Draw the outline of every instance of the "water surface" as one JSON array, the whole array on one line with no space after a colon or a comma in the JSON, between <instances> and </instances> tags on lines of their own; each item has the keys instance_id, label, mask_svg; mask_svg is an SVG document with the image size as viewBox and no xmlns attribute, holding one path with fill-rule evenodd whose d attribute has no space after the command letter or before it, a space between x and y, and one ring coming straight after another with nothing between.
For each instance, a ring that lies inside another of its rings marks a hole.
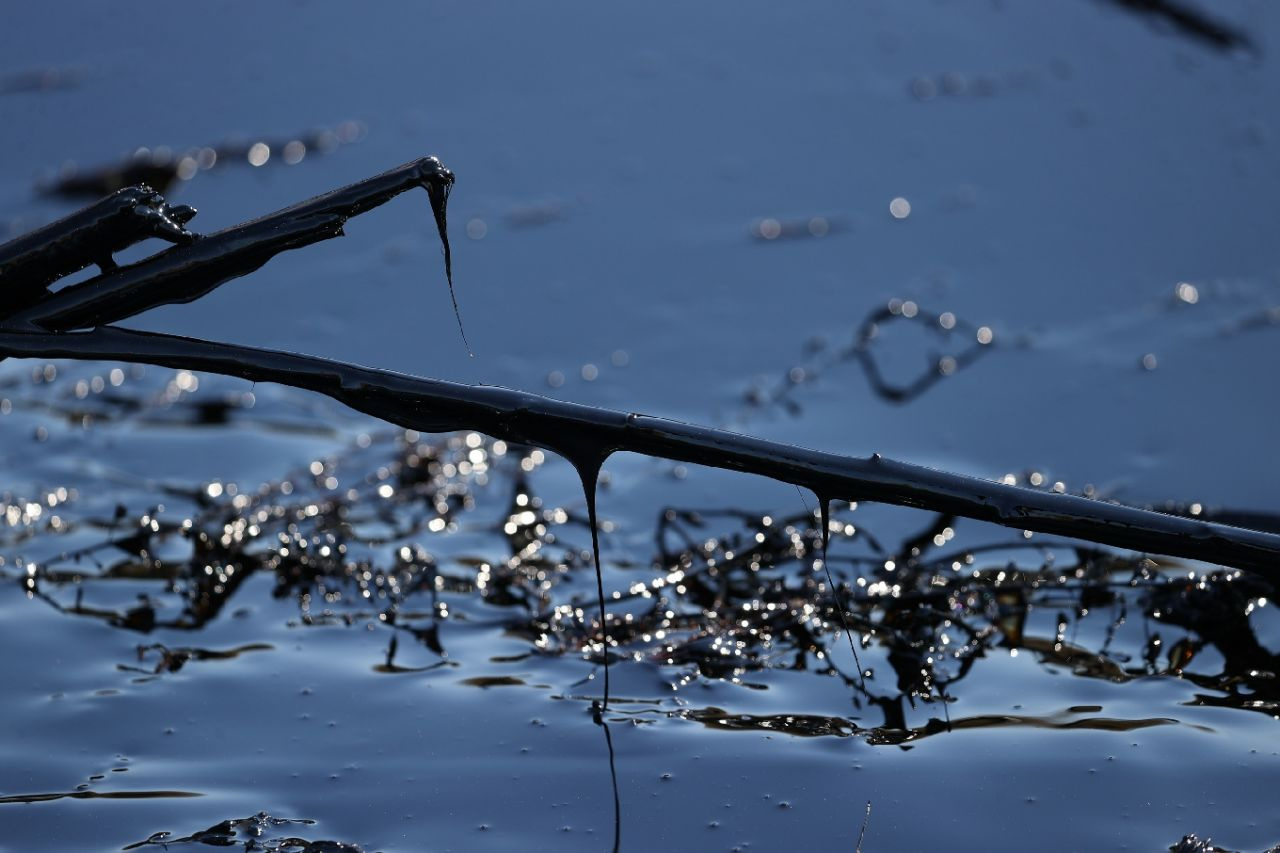
<instances>
[{"instance_id":1,"label":"water surface","mask_svg":"<svg viewBox=\"0 0 1280 853\"><path fill-rule=\"evenodd\" d=\"M194 844L211 828L235 842L335 841L369 850L611 849L736 849L925 849L1154 849L1193 832L1229 849L1261 850L1280 841L1269 792L1276 778L1273 590L1232 574L868 504L835 507L828 563L855 638L855 664L819 554L815 498L769 481L619 455L606 467L599 508L613 659L608 725L621 810L616 820L605 730L592 715L602 678L584 497L567 463L475 436L411 436L301 392L155 368L8 361L0 367L1 614L0 849L117 850L145 841ZM0 229L15 235L67 212L78 202L35 194L69 159L92 168L140 148L220 149L223 161L168 189L169 198L201 209L191 227L210 232L431 152L459 174L452 200L455 280L475 359L459 341L427 205L412 195L349 223L346 238L285 256L195 305L159 309L133 324L688 419L836 452L886 455L986 477L1276 524L1273 364L1280 286L1273 234L1279 185L1270 51L1280 20L1266 3L1214 3L1213 13L1249 34L1258 50L1230 50L1114 4L1079 1L1032 8L965 2L877 5L511 9L386 7L358 17L327 3L174 11L139 20L77 6L29 8L10 26L2 72L58 85L0 87L12 131L0 144ZM288 166L283 145L318 128L342 138Z\"/></svg>"}]
</instances>

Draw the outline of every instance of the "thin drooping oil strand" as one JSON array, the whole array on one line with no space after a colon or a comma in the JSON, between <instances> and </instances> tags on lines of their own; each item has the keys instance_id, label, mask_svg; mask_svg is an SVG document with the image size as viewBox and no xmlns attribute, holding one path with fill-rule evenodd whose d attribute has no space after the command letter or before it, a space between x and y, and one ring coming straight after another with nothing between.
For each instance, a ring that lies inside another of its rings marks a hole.
<instances>
[{"instance_id":1,"label":"thin drooping oil strand","mask_svg":"<svg viewBox=\"0 0 1280 853\"><path fill-rule=\"evenodd\" d=\"M821 558L824 570L830 586L838 615L845 634L858 671L859 679L864 692L866 690L865 673L859 658L840 598L839 591L829 567L828 556L830 533L830 500L821 494L815 494L819 507L819 513L821 528Z\"/></svg>"},{"instance_id":2,"label":"thin drooping oil strand","mask_svg":"<svg viewBox=\"0 0 1280 853\"><path fill-rule=\"evenodd\" d=\"M474 357L474 353L471 349L463 325L452 279L451 249L447 229L447 202L452 186L451 182L432 182L427 183L426 187L442 246L447 280L453 309L460 333L469 356Z\"/></svg>"},{"instance_id":3,"label":"thin drooping oil strand","mask_svg":"<svg viewBox=\"0 0 1280 853\"><path fill-rule=\"evenodd\" d=\"M609 637L607 626L598 530L597 497L599 472L604 460L604 455L584 454L578 457L567 457L579 475L583 486L591 532L593 556L597 589L604 671L603 697L599 703L593 702L593 720L604 729L608 754L614 805L614 837L612 850L616 853L620 850L621 810L614 749L608 724L603 715L607 712L610 693Z\"/></svg>"},{"instance_id":4,"label":"thin drooping oil strand","mask_svg":"<svg viewBox=\"0 0 1280 853\"><path fill-rule=\"evenodd\" d=\"M592 546L597 589L604 671L604 681L602 703L602 710L607 710L610 696L610 675L609 644L599 544L597 510L597 483L601 461L587 461L570 459L579 474L583 486L591 532Z\"/></svg>"}]
</instances>

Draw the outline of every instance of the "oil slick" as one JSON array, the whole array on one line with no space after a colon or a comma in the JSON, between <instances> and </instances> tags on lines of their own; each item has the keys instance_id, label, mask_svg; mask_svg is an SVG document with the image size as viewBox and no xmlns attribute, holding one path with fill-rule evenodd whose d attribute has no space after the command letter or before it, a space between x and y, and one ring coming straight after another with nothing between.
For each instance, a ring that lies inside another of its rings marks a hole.
<instances>
[{"instance_id":1,"label":"oil slick","mask_svg":"<svg viewBox=\"0 0 1280 853\"><path fill-rule=\"evenodd\" d=\"M310 827L316 824L315 820L277 818L264 811L247 818L224 820L205 829L186 836L176 837L169 831L156 832L145 839L121 848L126 851L155 846L168 850L169 845L199 844L215 847L242 847L246 850L260 850L266 853L284 853L288 851L301 851L305 853L362 853L362 848L357 844L327 840L306 841L294 834L303 831L292 827ZM281 832L286 832L288 836L276 836Z\"/></svg>"},{"instance_id":2,"label":"oil slick","mask_svg":"<svg viewBox=\"0 0 1280 853\"><path fill-rule=\"evenodd\" d=\"M65 799L88 800L102 799L113 800L124 800L170 798L191 798L205 796L201 793L177 790L158 790L112 791L103 792L88 790L78 790L65 792L18 794L0 796L0 805L19 804L31 804Z\"/></svg>"}]
</instances>

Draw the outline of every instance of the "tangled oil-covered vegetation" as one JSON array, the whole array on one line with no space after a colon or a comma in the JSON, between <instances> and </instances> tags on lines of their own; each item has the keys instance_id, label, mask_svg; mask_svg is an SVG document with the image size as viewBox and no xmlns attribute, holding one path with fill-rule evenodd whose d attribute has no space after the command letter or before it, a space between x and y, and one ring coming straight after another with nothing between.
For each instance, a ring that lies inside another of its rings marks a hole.
<instances>
[{"instance_id":1,"label":"tangled oil-covered vegetation","mask_svg":"<svg viewBox=\"0 0 1280 853\"><path fill-rule=\"evenodd\" d=\"M270 649L258 643L207 649L198 642L202 628L245 611L248 579L269 577L273 597L295 602L298 630L342 625L382 631L386 655L370 664L383 673L409 673L456 665L451 636L481 624L522 642L525 650L498 663L580 657L585 678L609 659L624 686L613 702L624 716L676 715L714 728L763 730L809 736L858 736L873 744L904 745L924 737L978 727L1027 726L1124 730L1173 722L1162 718L1118 719L1089 706L1072 706L1054 715L952 716L948 707L992 655L1029 655L1049 670L1118 683L1155 677L1180 678L1197 685L1196 702L1280 715L1276 657L1263 615L1276 594L1270 582L1236 571L1125 555L1073 542L1020 535L947 516L878 512L876 507L845 503L832 506L825 551L818 510L666 507L651 521L652 545L645 551L620 538L606 511L601 530L609 615L603 634L596 613L589 530L581 501L551 501L541 495L548 455L469 432L436 437L386 428L358 433L337 450L266 483L133 481L121 503L94 488L122 475L97 473L81 484L4 495L3 573L29 595L70 617L100 620L138 635L136 659L118 665L139 678L162 677L191 665ZM144 430L176 424L216 431L270 430L303 436L312 428L244 391L202 391L200 377L184 372L48 367L33 371L45 399L60 400L45 416L82 429L95 423ZM760 713L694 702L685 686L713 681L766 691L799 676L836 682L849 698L846 714ZM32 414L35 397L11 384L4 411ZM638 694L629 667L651 672L665 689ZM148 637L160 629L190 633L191 644L159 644ZM478 677L477 686L499 685L516 676Z\"/></svg>"}]
</instances>

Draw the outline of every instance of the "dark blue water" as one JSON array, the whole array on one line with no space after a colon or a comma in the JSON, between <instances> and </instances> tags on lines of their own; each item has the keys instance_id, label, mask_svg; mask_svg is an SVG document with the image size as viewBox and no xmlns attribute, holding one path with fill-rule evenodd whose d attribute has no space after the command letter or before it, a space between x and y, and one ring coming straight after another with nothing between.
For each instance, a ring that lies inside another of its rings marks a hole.
<instances>
[{"instance_id":1,"label":"dark blue water","mask_svg":"<svg viewBox=\"0 0 1280 853\"><path fill-rule=\"evenodd\" d=\"M604 575L617 643L608 713L622 817L616 822L605 730L592 719L601 680L583 495L568 464L468 437L411 436L298 391L151 368L8 361L0 366L0 643L0 850L118 850L166 831L170 842L258 813L316 823L228 825L224 837L344 842L367 850L610 849L617 829L623 850L782 849L867 849L1163 849L1191 831L1231 849L1259 850L1280 841L1271 792L1279 771L1271 658L1280 641L1270 590L1212 575L1212 566L1089 552L962 520L928 531L918 567L885 567L933 518L871 505L837 507L829 567L860 599L851 610L864 687L815 558L814 497L768 481L618 455L600 495ZM288 141L324 127L346 140L289 166L279 145L259 168L228 155L167 193L200 209L194 228L210 232L428 153L458 173L451 206L456 286L474 360L458 338L426 199L414 193L349 223L346 238L284 256L194 305L161 308L132 324L682 418L826 450L894 458L1134 502L1278 514L1273 367L1280 328L1278 78L1270 60L1280 14L1258 1L1212 5L1263 49L1229 52L1106 2L971 3L504 8L454 4L361 9L310 3L137 11L52 4L13 13L3 29L0 236L17 235L80 203L36 194L70 160L83 170L148 149ZM885 399L847 351L864 319L893 301L871 351L885 381L903 388L955 357L958 369L905 402ZM198 533L234 542L234 559L200 550ZM754 541L768 515L790 545ZM754 568L733 562L755 544L769 552ZM669 507L689 539L661 523Z\"/></svg>"}]
</instances>

